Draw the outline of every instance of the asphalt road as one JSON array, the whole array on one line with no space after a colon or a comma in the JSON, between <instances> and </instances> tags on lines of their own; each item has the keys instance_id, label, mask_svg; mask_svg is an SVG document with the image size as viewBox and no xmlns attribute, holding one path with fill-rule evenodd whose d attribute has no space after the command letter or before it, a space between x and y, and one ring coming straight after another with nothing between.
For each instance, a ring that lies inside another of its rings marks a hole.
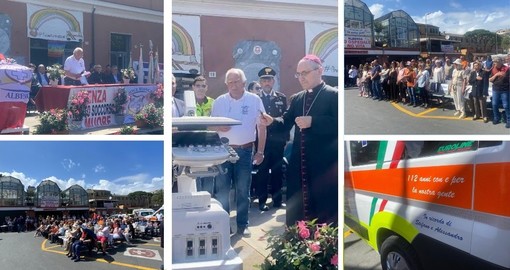
<instances>
[{"instance_id":1,"label":"asphalt road","mask_svg":"<svg viewBox=\"0 0 510 270\"><path fill-rule=\"evenodd\" d=\"M358 88L346 88L344 92L344 131L346 135L396 135L400 134L433 135L453 134L486 135L497 134L510 135L510 129L505 128L504 124L493 125L492 122L484 123L480 120L472 121L472 117L468 117L464 119L459 119L453 116L454 110L451 104L443 108L435 108L425 109L421 107L413 107L383 101L376 101L369 98L359 97L359 93ZM488 115L493 116L490 110Z\"/></svg>"},{"instance_id":2,"label":"asphalt road","mask_svg":"<svg viewBox=\"0 0 510 270\"><path fill-rule=\"evenodd\" d=\"M24 233L0 233L0 269L21 270L27 269L34 270L65 270L69 269L78 270L88 270L93 269L116 270L136 269L149 270L159 270L163 262L163 250L159 245L160 243L153 240L134 240L133 245L128 247L123 243L109 251L107 255L95 254L89 255L84 251L82 261L78 262L74 262L69 259L60 245L50 244L48 240L42 237L33 238L34 232L26 232Z\"/></svg>"},{"instance_id":3,"label":"asphalt road","mask_svg":"<svg viewBox=\"0 0 510 270\"><path fill-rule=\"evenodd\" d=\"M382 270L379 254L375 251L363 240L355 233L347 227L344 227L344 270Z\"/></svg>"}]
</instances>

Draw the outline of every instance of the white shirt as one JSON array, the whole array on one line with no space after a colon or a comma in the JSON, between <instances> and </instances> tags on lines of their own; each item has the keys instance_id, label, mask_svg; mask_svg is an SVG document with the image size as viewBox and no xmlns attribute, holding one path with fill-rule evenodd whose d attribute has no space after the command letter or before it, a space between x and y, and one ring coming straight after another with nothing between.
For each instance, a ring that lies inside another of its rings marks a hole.
<instances>
[{"instance_id":1,"label":"white shirt","mask_svg":"<svg viewBox=\"0 0 510 270\"><path fill-rule=\"evenodd\" d=\"M176 98L172 97L172 117L181 117L184 115L185 107L184 101L181 100Z\"/></svg>"},{"instance_id":2,"label":"white shirt","mask_svg":"<svg viewBox=\"0 0 510 270\"><path fill-rule=\"evenodd\" d=\"M231 145L241 145L255 141L256 137L256 125L260 118L260 111L265 112L265 110L261 99L258 95L245 91L243 95L240 99L236 100L231 97L229 93L223 94L216 99L212 105L211 116L227 117L241 121L241 125L232 125L230 130L226 132L218 132L219 136L228 138Z\"/></svg>"},{"instance_id":3,"label":"white shirt","mask_svg":"<svg viewBox=\"0 0 510 270\"><path fill-rule=\"evenodd\" d=\"M64 66L64 70L75 74L79 74L85 71L85 64L83 58L81 58L78 60L73 56L75 55L70 55L65 61ZM71 79L75 79L77 78L73 78Z\"/></svg>"}]
</instances>

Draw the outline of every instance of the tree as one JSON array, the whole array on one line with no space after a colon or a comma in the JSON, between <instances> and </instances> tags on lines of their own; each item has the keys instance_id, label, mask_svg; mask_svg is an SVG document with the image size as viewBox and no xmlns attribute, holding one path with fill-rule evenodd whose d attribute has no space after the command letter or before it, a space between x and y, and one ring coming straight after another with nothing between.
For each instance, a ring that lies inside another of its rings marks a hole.
<instances>
[{"instance_id":1,"label":"tree","mask_svg":"<svg viewBox=\"0 0 510 270\"><path fill-rule=\"evenodd\" d=\"M465 33L464 37L467 43L474 45L478 53L488 53L496 51L496 45L497 43L497 48L501 48L501 44L502 38L498 36L496 39L497 34L483 29L478 29L471 31Z\"/></svg>"},{"instance_id":2,"label":"tree","mask_svg":"<svg viewBox=\"0 0 510 270\"><path fill-rule=\"evenodd\" d=\"M136 206L148 207L150 204L150 200L152 196L152 194L144 191L134 191L136 192L129 193L127 196L130 201Z\"/></svg>"},{"instance_id":3,"label":"tree","mask_svg":"<svg viewBox=\"0 0 510 270\"><path fill-rule=\"evenodd\" d=\"M153 206L162 206L164 202L164 194L163 189L159 189L161 190L154 191L152 195L151 202Z\"/></svg>"},{"instance_id":4,"label":"tree","mask_svg":"<svg viewBox=\"0 0 510 270\"><path fill-rule=\"evenodd\" d=\"M373 25L374 25L374 31L376 34L376 46L381 47L382 47L382 43L383 43L380 36L382 31L383 31L383 26L381 22L377 21L375 21Z\"/></svg>"},{"instance_id":5,"label":"tree","mask_svg":"<svg viewBox=\"0 0 510 270\"><path fill-rule=\"evenodd\" d=\"M508 50L510 47L510 35L506 34L508 35L504 35L500 36L501 38L501 47L498 47L498 51L500 50L499 48L503 49L503 53L504 52L505 52L504 50Z\"/></svg>"}]
</instances>

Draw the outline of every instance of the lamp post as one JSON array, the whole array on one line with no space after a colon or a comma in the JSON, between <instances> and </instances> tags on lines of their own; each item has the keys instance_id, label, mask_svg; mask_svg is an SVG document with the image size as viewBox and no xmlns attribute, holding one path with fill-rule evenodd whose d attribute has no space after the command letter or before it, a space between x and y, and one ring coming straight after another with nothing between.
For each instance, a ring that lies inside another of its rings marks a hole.
<instances>
[{"instance_id":1,"label":"lamp post","mask_svg":"<svg viewBox=\"0 0 510 270\"><path fill-rule=\"evenodd\" d=\"M430 40L428 34L428 23L427 19L429 14L430 16L431 12L425 14L426 28L426 46L427 54L430 50Z\"/></svg>"},{"instance_id":2,"label":"lamp post","mask_svg":"<svg viewBox=\"0 0 510 270\"><path fill-rule=\"evenodd\" d=\"M498 39L498 35L496 31L495 36L496 34L496 54L498 54L498 41L497 43Z\"/></svg>"}]
</instances>

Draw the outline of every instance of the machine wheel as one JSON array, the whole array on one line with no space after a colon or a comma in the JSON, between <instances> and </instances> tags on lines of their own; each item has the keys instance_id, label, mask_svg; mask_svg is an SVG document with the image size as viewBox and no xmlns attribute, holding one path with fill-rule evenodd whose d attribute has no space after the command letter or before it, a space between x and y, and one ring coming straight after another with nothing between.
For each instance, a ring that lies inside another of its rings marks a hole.
<instances>
[{"instance_id":1,"label":"machine wheel","mask_svg":"<svg viewBox=\"0 0 510 270\"><path fill-rule=\"evenodd\" d=\"M385 240L382 244L380 249L381 263L383 270L420 270L418 257L412 246L403 239L396 235L392 235Z\"/></svg>"}]
</instances>

